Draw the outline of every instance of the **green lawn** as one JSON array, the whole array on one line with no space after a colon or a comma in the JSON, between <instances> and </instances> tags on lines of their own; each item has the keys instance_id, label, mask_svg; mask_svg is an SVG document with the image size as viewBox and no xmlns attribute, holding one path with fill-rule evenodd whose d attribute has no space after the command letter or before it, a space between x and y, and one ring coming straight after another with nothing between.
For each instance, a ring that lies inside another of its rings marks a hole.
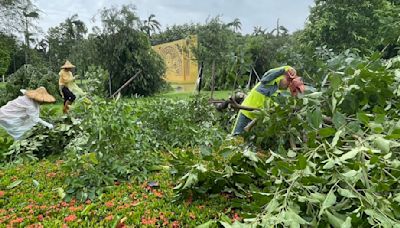
<instances>
[{"instance_id":1,"label":"green lawn","mask_svg":"<svg viewBox=\"0 0 400 228\"><path fill-rule=\"evenodd\" d=\"M160 97L165 97L177 99L186 99L190 97L195 95L195 93L191 92L177 92L173 91L175 92L170 92L162 94L156 95ZM227 91L223 90L225 91L215 91L213 96L215 100L216 99L227 99L232 93L232 91ZM199 94L204 95L210 97L211 97L211 91L203 91Z\"/></svg>"}]
</instances>

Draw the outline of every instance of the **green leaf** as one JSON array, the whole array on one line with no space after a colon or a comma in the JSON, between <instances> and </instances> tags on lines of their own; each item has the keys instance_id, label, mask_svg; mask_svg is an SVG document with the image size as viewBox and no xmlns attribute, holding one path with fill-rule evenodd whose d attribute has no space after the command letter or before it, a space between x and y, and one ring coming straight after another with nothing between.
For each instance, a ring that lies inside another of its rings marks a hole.
<instances>
[{"instance_id":1,"label":"green leaf","mask_svg":"<svg viewBox=\"0 0 400 228\"><path fill-rule=\"evenodd\" d=\"M332 169L335 165L336 164L335 160L331 159L328 159L328 161L323 167L323 169Z\"/></svg>"},{"instance_id":2,"label":"green leaf","mask_svg":"<svg viewBox=\"0 0 400 228\"><path fill-rule=\"evenodd\" d=\"M327 128L321 128L318 132L320 136L324 138L329 137L334 135L336 131L334 128L329 127Z\"/></svg>"},{"instance_id":3,"label":"green leaf","mask_svg":"<svg viewBox=\"0 0 400 228\"><path fill-rule=\"evenodd\" d=\"M37 180L33 179L33 183L35 187L39 187L40 184L39 183Z\"/></svg>"},{"instance_id":4,"label":"green leaf","mask_svg":"<svg viewBox=\"0 0 400 228\"><path fill-rule=\"evenodd\" d=\"M195 185L198 181L198 177L197 173L189 173L183 177L187 177L186 181L183 187L182 188L182 189L186 189L191 187Z\"/></svg>"},{"instance_id":5,"label":"green leaf","mask_svg":"<svg viewBox=\"0 0 400 228\"><path fill-rule=\"evenodd\" d=\"M351 191L347 189L338 188L338 193L342 196L348 198L357 198L357 196Z\"/></svg>"},{"instance_id":6,"label":"green leaf","mask_svg":"<svg viewBox=\"0 0 400 228\"><path fill-rule=\"evenodd\" d=\"M200 225L196 226L196 228L208 228L213 227L216 223L216 221L212 220L209 221Z\"/></svg>"},{"instance_id":7,"label":"green leaf","mask_svg":"<svg viewBox=\"0 0 400 228\"><path fill-rule=\"evenodd\" d=\"M297 169L300 170L304 170L307 166L307 158L303 156L305 155L301 154L298 158L297 165Z\"/></svg>"},{"instance_id":8,"label":"green leaf","mask_svg":"<svg viewBox=\"0 0 400 228\"><path fill-rule=\"evenodd\" d=\"M346 223L345 222L345 221L329 212L330 211L325 211L325 213L327 216L328 220L330 224L331 225L335 228L341 228L342 224Z\"/></svg>"},{"instance_id":9,"label":"green leaf","mask_svg":"<svg viewBox=\"0 0 400 228\"><path fill-rule=\"evenodd\" d=\"M341 226L340 228L351 228L352 227L352 223L350 222L352 222L352 218L351 217L347 217L345 221Z\"/></svg>"},{"instance_id":10,"label":"green leaf","mask_svg":"<svg viewBox=\"0 0 400 228\"><path fill-rule=\"evenodd\" d=\"M366 125L369 123L369 118L366 114L362 112L358 112L357 115L357 119L362 123Z\"/></svg>"},{"instance_id":11,"label":"green leaf","mask_svg":"<svg viewBox=\"0 0 400 228\"><path fill-rule=\"evenodd\" d=\"M354 158L361 150L360 148L356 148L354 149L353 149L350 151L342 155L339 159L341 161L346 161L346 160Z\"/></svg>"},{"instance_id":12,"label":"green leaf","mask_svg":"<svg viewBox=\"0 0 400 228\"><path fill-rule=\"evenodd\" d=\"M212 151L210 147L202 145L200 148L201 155L204 157L209 157L212 153Z\"/></svg>"},{"instance_id":13,"label":"green leaf","mask_svg":"<svg viewBox=\"0 0 400 228\"><path fill-rule=\"evenodd\" d=\"M81 215L88 215L91 210L95 207L95 204L93 203L91 204L86 206L85 208L81 213Z\"/></svg>"},{"instance_id":14,"label":"green leaf","mask_svg":"<svg viewBox=\"0 0 400 228\"><path fill-rule=\"evenodd\" d=\"M333 139L331 144L331 148L335 147L337 144L341 134L342 134L342 132L344 131L340 130L338 131L337 131Z\"/></svg>"},{"instance_id":15,"label":"green leaf","mask_svg":"<svg viewBox=\"0 0 400 228\"><path fill-rule=\"evenodd\" d=\"M18 181L15 181L6 187L7 189L11 189L16 187L22 183L24 181L20 180L16 180Z\"/></svg>"},{"instance_id":16,"label":"green leaf","mask_svg":"<svg viewBox=\"0 0 400 228\"><path fill-rule=\"evenodd\" d=\"M334 124L336 129L340 129L341 128L346 124L346 120L345 115L337 111L333 114L333 116L332 120Z\"/></svg>"},{"instance_id":17,"label":"green leaf","mask_svg":"<svg viewBox=\"0 0 400 228\"><path fill-rule=\"evenodd\" d=\"M326 197L326 198L322 204L320 212L320 214L321 216L323 212L327 209L334 205L336 202L336 197L332 190L331 190Z\"/></svg>"},{"instance_id":18,"label":"green leaf","mask_svg":"<svg viewBox=\"0 0 400 228\"><path fill-rule=\"evenodd\" d=\"M320 109L318 107L317 109L307 115L309 124L314 128L316 129L320 128L320 126L322 122L322 114Z\"/></svg>"},{"instance_id":19,"label":"green leaf","mask_svg":"<svg viewBox=\"0 0 400 228\"><path fill-rule=\"evenodd\" d=\"M246 157L252 161L257 162L258 162L258 157L257 159L256 153L253 152L247 149L243 152L243 156Z\"/></svg>"},{"instance_id":20,"label":"green leaf","mask_svg":"<svg viewBox=\"0 0 400 228\"><path fill-rule=\"evenodd\" d=\"M370 122L368 125L374 133L379 134L383 132L384 130L383 126L384 125L373 122Z\"/></svg>"},{"instance_id":21,"label":"green leaf","mask_svg":"<svg viewBox=\"0 0 400 228\"><path fill-rule=\"evenodd\" d=\"M60 198L60 199L64 199L66 195L66 193L65 193L63 188L59 187L60 188L56 188L58 195Z\"/></svg>"},{"instance_id":22,"label":"green leaf","mask_svg":"<svg viewBox=\"0 0 400 228\"><path fill-rule=\"evenodd\" d=\"M383 152L385 153L389 153L390 151L390 140L387 140L382 137L377 137L374 141L374 145Z\"/></svg>"},{"instance_id":23,"label":"green leaf","mask_svg":"<svg viewBox=\"0 0 400 228\"><path fill-rule=\"evenodd\" d=\"M344 176L350 178L356 176L359 172L355 170L351 170L347 172L342 174Z\"/></svg>"}]
</instances>

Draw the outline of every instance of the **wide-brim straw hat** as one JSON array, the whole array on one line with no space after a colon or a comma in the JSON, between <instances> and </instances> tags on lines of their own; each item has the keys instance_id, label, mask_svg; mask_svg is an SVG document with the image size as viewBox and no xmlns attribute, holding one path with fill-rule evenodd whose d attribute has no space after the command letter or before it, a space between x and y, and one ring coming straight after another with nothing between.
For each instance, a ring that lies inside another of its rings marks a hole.
<instances>
[{"instance_id":1,"label":"wide-brim straw hat","mask_svg":"<svg viewBox=\"0 0 400 228\"><path fill-rule=\"evenodd\" d=\"M76 67L72 64L70 64L72 63L67 60L63 66L61 66L61 69L71 69Z\"/></svg>"},{"instance_id":2,"label":"wide-brim straw hat","mask_svg":"<svg viewBox=\"0 0 400 228\"><path fill-rule=\"evenodd\" d=\"M56 99L51 95L47 92L46 88L42 87L40 87L34 90L30 90L26 91L25 95L31 99L32 99L38 102L42 102L51 103L56 101Z\"/></svg>"}]
</instances>

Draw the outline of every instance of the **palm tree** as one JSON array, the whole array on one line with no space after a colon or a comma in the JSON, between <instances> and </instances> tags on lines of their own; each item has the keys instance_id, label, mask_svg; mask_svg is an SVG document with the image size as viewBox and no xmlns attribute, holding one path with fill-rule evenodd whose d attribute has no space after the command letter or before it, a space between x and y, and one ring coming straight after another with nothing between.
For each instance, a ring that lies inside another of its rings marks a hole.
<instances>
[{"instance_id":1,"label":"palm tree","mask_svg":"<svg viewBox=\"0 0 400 228\"><path fill-rule=\"evenodd\" d=\"M142 30L146 32L146 33L149 37L151 36L151 32L155 32L160 30L161 25L155 18L154 20L155 16L156 15L152 14L146 19L148 20L144 20L143 23Z\"/></svg>"},{"instance_id":2,"label":"palm tree","mask_svg":"<svg viewBox=\"0 0 400 228\"><path fill-rule=\"evenodd\" d=\"M272 36L275 31L276 33L276 37L280 37L278 36L282 35L284 36L288 34L288 29L285 27L281 25L279 25L279 19L277 19L277 27L270 32L270 33Z\"/></svg>"},{"instance_id":3,"label":"palm tree","mask_svg":"<svg viewBox=\"0 0 400 228\"><path fill-rule=\"evenodd\" d=\"M82 38L83 38L83 34L87 33L87 29L83 21L79 20L77 14L75 14L69 18L67 18L65 23L66 25L66 33L69 38L78 40Z\"/></svg>"},{"instance_id":4,"label":"palm tree","mask_svg":"<svg viewBox=\"0 0 400 228\"><path fill-rule=\"evenodd\" d=\"M232 27L234 32L239 32L241 29L241 25L242 25L239 19L237 18L235 18L234 21L227 24L228 27Z\"/></svg>"},{"instance_id":5,"label":"palm tree","mask_svg":"<svg viewBox=\"0 0 400 228\"><path fill-rule=\"evenodd\" d=\"M254 28L253 35L256 36L265 35L266 33L266 29L264 29L260 26L255 26Z\"/></svg>"}]
</instances>

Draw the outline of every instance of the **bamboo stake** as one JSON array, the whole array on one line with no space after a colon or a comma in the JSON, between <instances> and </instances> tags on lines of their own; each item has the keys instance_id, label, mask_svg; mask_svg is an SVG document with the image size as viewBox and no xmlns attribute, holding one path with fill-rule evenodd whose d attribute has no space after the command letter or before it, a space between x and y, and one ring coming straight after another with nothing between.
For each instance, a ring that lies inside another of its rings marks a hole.
<instances>
[{"instance_id":1,"label":"bamboo stake","mask_svg":"<svg viewBox=\"0 0 400 228\"><path fill-rule=\"evenodd\" d=\"M128 85L141 73L141 70L139 70L136 74L123 84L117 91L112 94L111 98L112 98L117 94Z\"/></svg>"}]
</instances>

